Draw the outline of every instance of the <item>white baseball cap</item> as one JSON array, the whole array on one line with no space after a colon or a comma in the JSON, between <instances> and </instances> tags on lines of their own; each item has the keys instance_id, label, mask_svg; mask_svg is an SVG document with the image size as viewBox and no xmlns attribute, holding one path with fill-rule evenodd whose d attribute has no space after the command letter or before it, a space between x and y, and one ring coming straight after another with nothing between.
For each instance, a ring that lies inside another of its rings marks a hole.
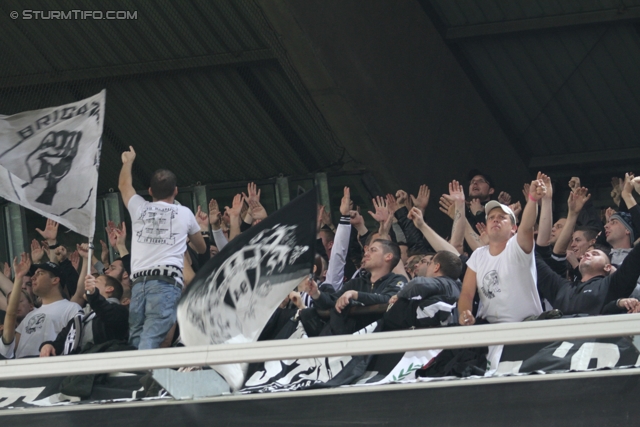
<instances>
[{"instance_id":1,"label":"white baseball cap","mask_svg":"<svg viewBox=\"0 0 640 427\"><path fill-rule=\"evenodd\" d=\"M506 205L500 203L497 201L493 200L486 203L485 208L485 214L487 218L490 212L490 211L496 208L500 208L501 210L509 215L511 219L513 224L517 223L516 217L514 213L510 207Z\"/></svg>"}]
</instances>

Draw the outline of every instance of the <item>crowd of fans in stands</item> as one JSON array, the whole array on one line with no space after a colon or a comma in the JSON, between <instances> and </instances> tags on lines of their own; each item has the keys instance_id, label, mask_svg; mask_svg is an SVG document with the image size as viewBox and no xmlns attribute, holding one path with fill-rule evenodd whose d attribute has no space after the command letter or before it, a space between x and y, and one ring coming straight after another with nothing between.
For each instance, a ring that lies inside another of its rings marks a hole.
<instances>
[{"instance_id":1,"label":"crowd of fans in stands","mask_svg":"<svg viewBox=\"0 0 640 427\"><path fill-rule=\"evenodd\" d=\"M384 330L523 321L585 315L596 315L640 312L638 281L640 277L640 210L633 193L640 193L640 179L628 174L614 181L612 206L602 213L593 206L587 189L581 186L579 178L571 178L567 215L553 219L553 186L550 177L541 173L523 188L524 204L503 192L497 196L491 176L474 169L468 176L468 186L452 180L448 192L439 199L440 211L452 219L451 233L445 239L431 228L423 215L430 200L430 189L423 184L415 197L402 190L372 200L373 209L367 213L378 223L377 229L368 229L359 208L353 207L348 186L344 188L337 227L322 205L318 207L316 253L313 277L303 280L274 313L259 339L285 338L285 324L301 322L308 336L352 333L381 318ZM109 223L100 259L90 257L86 243L70 249L57 243L58 223L48 219L44 230L37 229L43 241L33 240L30 254L24 253L0 274L0 308L4 317L0 353L4 358L47 357L73 353L166 347L180 342L175 313L179 297L201 266L238 235L267 217L257 186L249 182L246 193L235 195L231 206L223 209L212 199L206 212L199 207L195 213L174 203L177 192L176 177L168 170L158 170L152 177L149 192L154 201L146 202L132 187L131 170L136 154L132 147L123 154L119 188L132 220L131 237L125 225ZM109 262L109 246L119 254L115 261Z\"/></svg>"}]
</instances>

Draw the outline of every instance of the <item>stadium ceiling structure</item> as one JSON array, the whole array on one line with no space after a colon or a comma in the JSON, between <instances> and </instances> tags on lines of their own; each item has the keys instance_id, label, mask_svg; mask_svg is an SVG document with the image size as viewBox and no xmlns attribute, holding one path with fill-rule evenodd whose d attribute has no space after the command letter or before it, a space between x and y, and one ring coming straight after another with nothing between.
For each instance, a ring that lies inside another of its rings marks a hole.
<instances>
[{"instance_id":1,"label":"stadium ceiling structure","mask_svg":"<svg viewBox=\"0 0 640 427\"><path fill-rule=\"evenodd\" d=\"M146 188L150 173L161 166L174 169L182 186L294 176L326 171L369 169L385 192L403 188L413 193L425 181L439 195L451 179L465 180L467 171L477 167L494 175L498 189L515 193L540 168L561 179L578 173L604 191L610 176L634 167L640 158L637 135L640 128L640 37L638 33L640 1L478 0L353 1L349 0L248 0L123 2L101 1L100 9L136 12L136 19L24 19L23 10L82 10L76 1L60 0L55 3L9 0L0 4L3 30L0 34L0 114L8 114L70 102L108 89L99 194L116 187L121 152L133 144L140 156L133 173L135 188Z\"/></svg>"},{"instance_id":2,"label":"stadium ceiling structure","mask_svg":"<svg viewBox=\"0 0 640 427\"><path fill-rule=\"evenodd\" d=\"M636 166L640 156L638 137L640 126L640 2L631 0L572 1L548 0L523 1L471 0L451 2L444 0L422 0L421 4L493 112L515 147L530 169L544 168L607 175Z\"/></svg>"}]
</instances>

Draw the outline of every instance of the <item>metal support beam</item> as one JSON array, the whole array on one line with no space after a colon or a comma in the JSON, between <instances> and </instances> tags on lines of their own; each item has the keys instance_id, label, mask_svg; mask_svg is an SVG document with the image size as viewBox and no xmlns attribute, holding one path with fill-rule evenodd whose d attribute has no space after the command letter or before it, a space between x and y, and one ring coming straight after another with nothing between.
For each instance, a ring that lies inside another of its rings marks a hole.
<instances>
[{"instance_id":1,"label":"metal support beam","mask_svg":"<svg viewBox=\"0 0 640 427\"><path fill-rule=\"evenodd\" d=\"M152 369L254 362L270 360L289 360L303 358L396 353L433 349L469 348L478 346L520 344L563 340L636 335L640 334L640 314L629 314L622 316L600 316L528 322L494 324L465 327L437 328L355 335L345 335L293 340L267 341L243 344L229 344L94 354L86 354L47 358L33 358L10 360L0 360L0 380L146 370Z\"/></svg>"},{"instance_id":2,"label":"metal support beam","mask_svg":"<svg viewBox=\"0 0 640 427\"><path fill-rule=\"evenodd\" d=\"M124 216L122 210L123 205L121 200L120 193L107 193L102 198L102 204L105 221L105 225L108 221L112 221L116 224L120 224ZM113 261L116 257L116 248L110 247L109 251L110 261ZM108 236L105 236L105 241L108 241ZM100 233L102 230L98 230Z\"/></svg>"},{"instance_id":3,"label":"metal support beam","mask_svg":"<svg viewBox=\"0 0 640 427\"><path fill-rule=\"evenodd\" d=\"M152 73L222 66L236 66L277 59L271 49L258 49L239 52L209 55L167 60L151 61L139 63L116 65L104 67L59 71L53 71L45 73L4 77L0 78L0 89L15 87L31 86L82 80L89 80L138 75Z\"/></svg>"},{"instance_id":4,"label":"metal support beam","mask_svg":"<svg viewBox=\"0 0 640 427\"><path fill-rule=\"evenodd\" d=\"M629 148L626 149L599 151L579 153L574 153L548 156L532 157L529 163L529 168L533 169L545 167L574 165L583 166L590 163L601 165L605 162L627 162L635 160L640 160L640 148Z\"/></svg>"},{"instance_id":5,"label":"metal support beam","mask_svg":"<svg viewBox=\"0 0 640 427\"><path fill-rule=\"evenodd\" d=\"M195 212L199 205L203 211L208 213L208 206L207 193L206 186L200 185L198 186L194 186L192 192L192 196L193 208Z\"/></svg>"},{"instance_id":6,"label":"metal support beam","mask_svg":"<svg viewBox=\"0 0 640 427\"><path fill-rule=\"evenodd\" d=\"M7 233L7 238L9 257L9 265L15 257L24 252L29 252L28 247L27 236L26 217L22 206L9 202L4 208L5 229Z\"/></svg>"},{"instance_id":7,"label":"metal support beam","mask_svg":"<svg viewBox=\"0 0 640 427\"><path fill-rule=\"evenodd\" d=\"M330 196L328 186L328 182L326 173L316 173L314 179L315 186L319 194L320 204L324 205L326 210L331 213L330 200Z\"/></svg>"},{"instance_id":8,"label":"metal support beam","mask_svg":"<svg viewBox=\"0 0 640 427\"><path fill-rule=\"evenodd\" d=\"M276 203L277 209L281 208L285 205L289 203L290 199L289 187L288 178L286 177L277 177L275 187L276 199Z\"/></svg>"},{"instance_id":9,"label":"metal support beam","mask_svg":"<svg viewBox=\"0 0 640 427\"><path fill-rule=\"evenodd\" d=\"M473 25L451 27L446 30L446 39L452 41L457 41L470 38L513 33L527 31L535 31L593 24L607 24L640 19L640 7L635 6L626 8L602 10L597 11L550 16L536 18L504 21Z\"/></svg>"}]
</instances>

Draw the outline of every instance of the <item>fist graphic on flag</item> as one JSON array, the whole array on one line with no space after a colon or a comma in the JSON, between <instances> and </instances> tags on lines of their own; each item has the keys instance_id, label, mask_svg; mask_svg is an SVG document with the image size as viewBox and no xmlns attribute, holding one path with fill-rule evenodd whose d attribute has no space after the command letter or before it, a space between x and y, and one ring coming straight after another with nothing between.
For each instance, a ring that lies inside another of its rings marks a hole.
<instances>
[{"instance_id":1,"label":"fist graphic on flag","mask_svg":"<svg viewBox=\"0 0 640 427\"><path fill-rule=\"evenodd\" d=\"M46 182L46 187L35 201L46 205L51 205L54 197L57 192L57 184L69 173L75 157L77 153L80 140L82 136L82 131L53 131L48 133L37 148L33 152L29 154L26 160L26 164L30 179L30 182L24 184L23 187L33 183L37 178L43 178Z\"/></svg>"}]
</instances>

